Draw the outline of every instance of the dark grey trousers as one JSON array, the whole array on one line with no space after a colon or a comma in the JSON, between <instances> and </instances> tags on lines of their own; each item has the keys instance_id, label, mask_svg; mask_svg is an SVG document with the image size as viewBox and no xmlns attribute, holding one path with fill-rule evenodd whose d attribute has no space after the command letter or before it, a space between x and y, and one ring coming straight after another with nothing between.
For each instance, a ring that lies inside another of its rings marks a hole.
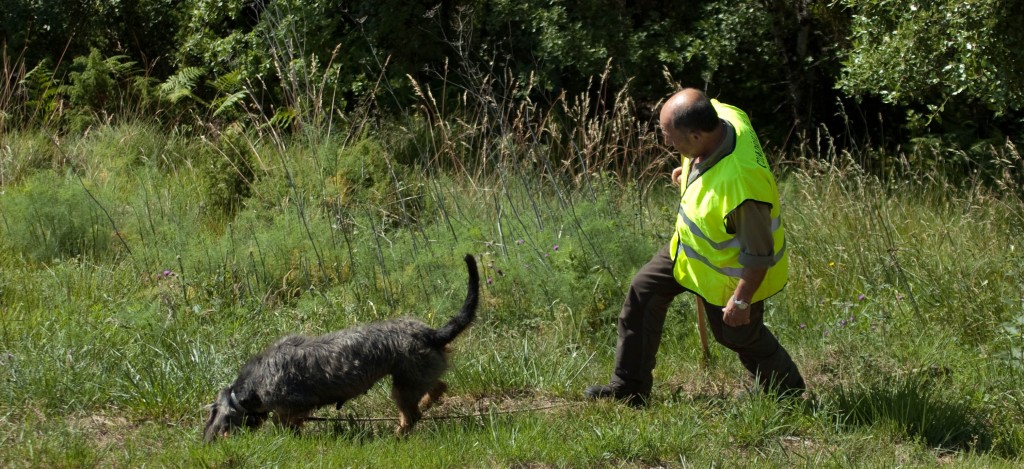
<instances>
[{"instance_id":1,"label":"dark grey trousers","mask_svg":"<svg viewBox=\"0 0 1024 469\"><path fill-rule=\"evenodd\" d=\"M628 392L647 393L651 391L657 351L661 340L667 310L675 297L686 291L673 277L673 262L669 255L669 249L666 245L634 276L618 320L618 339L614 371L611 384ZM717 342L735 352L743 365L766 391L786 393L804 390L804 382L794 362L763 322L764 301L751 304L750 323L739 327L726 326L723 321L723 306L711 305L705 301L705 312L712 333Z\"/></svg>"}]
</instances>

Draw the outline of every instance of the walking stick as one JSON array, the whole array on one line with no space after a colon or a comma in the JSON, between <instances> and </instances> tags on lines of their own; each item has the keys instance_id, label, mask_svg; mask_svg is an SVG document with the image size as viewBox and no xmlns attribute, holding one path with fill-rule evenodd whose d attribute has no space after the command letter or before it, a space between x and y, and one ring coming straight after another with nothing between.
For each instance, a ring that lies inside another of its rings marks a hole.
<instances>
[{"instance_id":1,"label":"walking stick","mask_svg":"<svg viewBox=\"0 0 1024 469\"><path fill-rule=\"evenodd\" d=\"M710 357L709 348L706 333L705 321L706 321L704 304L701 297L697 296L696 298L698 331L702 349L702 355L705 363L709 363Z\"/></svg>"}]
</instances>

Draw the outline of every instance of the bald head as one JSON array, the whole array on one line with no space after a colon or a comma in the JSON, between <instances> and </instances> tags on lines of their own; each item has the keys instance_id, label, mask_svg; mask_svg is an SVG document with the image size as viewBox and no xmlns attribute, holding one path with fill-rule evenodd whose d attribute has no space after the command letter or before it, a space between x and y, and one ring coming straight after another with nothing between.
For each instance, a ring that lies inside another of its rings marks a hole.
<instances>
[{"instance_id":1,"label":"bald head","mask_svg":"<svg viewBox=\"0 0 1024 469\"><path fill-rule=\"evenodd\" d=\"M665 141L687 158L701 158L711 153L722 142L723 132L718 115L709 98L702 91L692 88L688 88L674 94L666 101L661 110L660 117L660 126L665 137Z\"/></svg>"},{"instance_id":2,"label":"bald head","mask_svg":"<svg viewBox=\"0 0 1024 469\"><path fill-rule=\"evenodd\" d=\"M663 129L669 127L681 131L689 131L710 132L715 130L719 124L719 118L709 98L702 91L692 88L687 88L672 95L663 106L660 115L660 122Z\"/></svg>"}]
</instances>

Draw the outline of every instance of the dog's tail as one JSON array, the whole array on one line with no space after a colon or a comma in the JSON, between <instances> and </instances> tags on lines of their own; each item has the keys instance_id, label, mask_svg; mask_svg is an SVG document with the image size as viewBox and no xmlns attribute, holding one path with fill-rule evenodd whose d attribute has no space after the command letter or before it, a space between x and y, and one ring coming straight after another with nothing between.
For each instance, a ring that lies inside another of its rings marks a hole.
<instances>
[{"instance_id":1,"label":"dog's tail","mask_svg":"<svg viewBox=\"0 0 1024 469\"><path fill-rule=\"evenodd\" d=\"M479 275L475 259L472 255L467 254L464 258L468 272L468 278L467 294L460 312L439 329L435 331L434 340L436 346L443 347L451 342L468 327L475 317L478 304L479 288Z\"/></svg>"}]
</instances>

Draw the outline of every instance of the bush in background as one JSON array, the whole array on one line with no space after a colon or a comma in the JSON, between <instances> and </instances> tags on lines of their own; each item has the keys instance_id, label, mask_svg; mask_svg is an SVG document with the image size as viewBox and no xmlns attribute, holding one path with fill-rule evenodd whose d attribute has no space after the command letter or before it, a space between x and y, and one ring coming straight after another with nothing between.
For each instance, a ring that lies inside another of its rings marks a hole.
<instances>
[{"instance_id":1,"label":"bush in background","mask_svg":"<svg viewBox=\"0 0 1024 469\"><path fill-rule=\"evenodd\" d=\"M43 263L77 258L104 260L112 253L114 234L109 222L100 208L73 176L62 177L54 173L38 173L28 178L23 186L5 194L0 203L3 211L5 234L9 239L9 245L22 254Z\"/></svg>"}]
</instances>

